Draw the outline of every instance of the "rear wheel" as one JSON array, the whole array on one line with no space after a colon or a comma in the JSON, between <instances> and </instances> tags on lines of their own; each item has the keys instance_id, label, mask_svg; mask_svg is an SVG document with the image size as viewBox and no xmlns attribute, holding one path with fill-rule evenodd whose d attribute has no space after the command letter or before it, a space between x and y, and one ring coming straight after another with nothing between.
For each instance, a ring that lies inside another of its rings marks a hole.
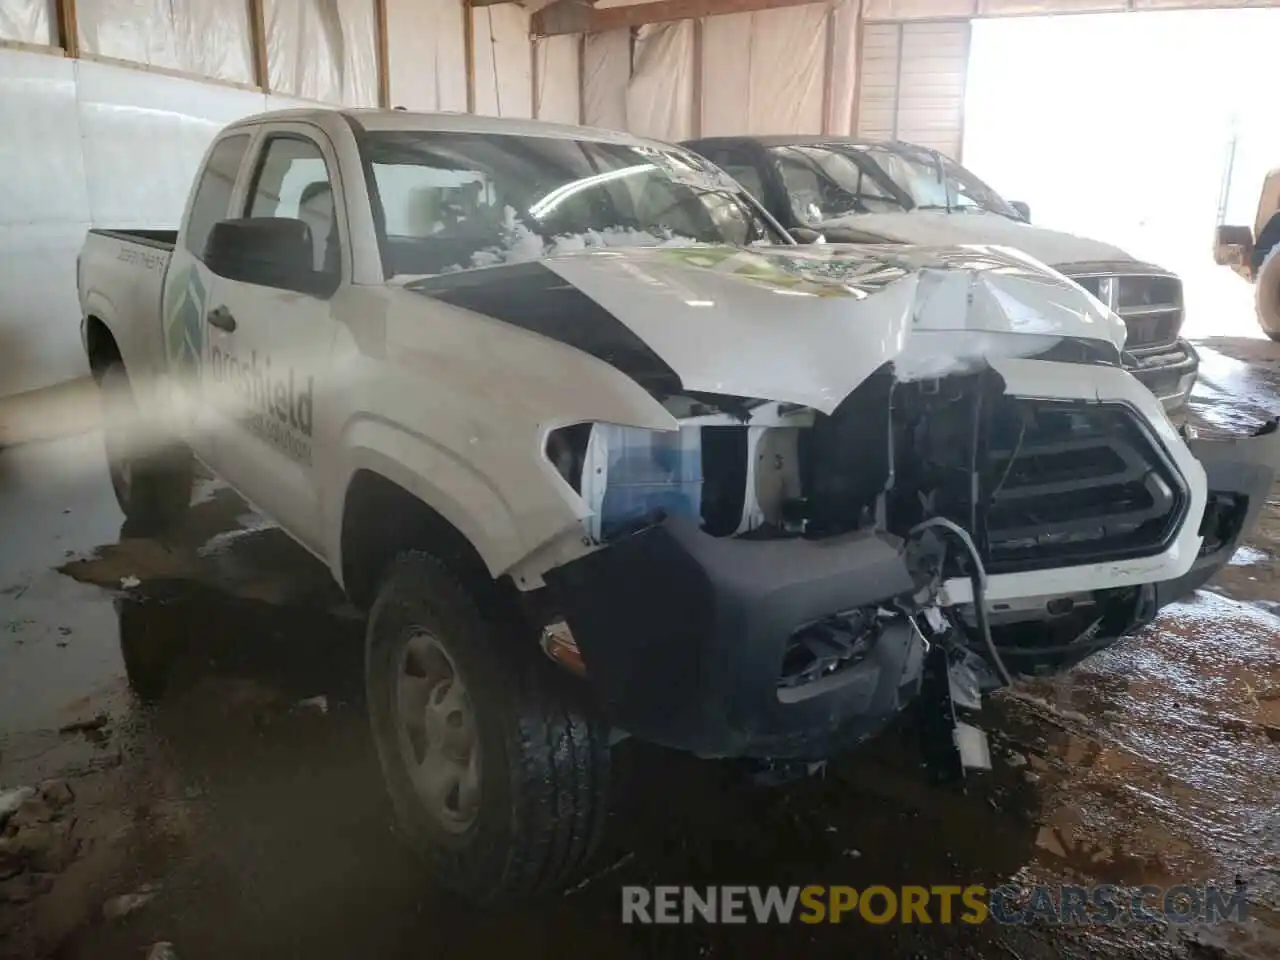
<instances>
[{"instance_id":1,"label":"rear wheel","mask_svg":"<svg viewBox=\"0 0 1280 960\"><path fill-rule=\"evenodd\" d=\"M110 364L99 378L104 414L104 443L111 483L120 508L129 522L143 532L152 532L171 524L182 516L189 507L193 475L193 457L185 446L164 434L159 426L141 414L123 365L118 361Z\"/></svg>"},{"instance_id":2,"label":"rear wheel","mask_svg":"<svg viewBox=\"0 0 1280 960\"><path fill-rule=\"evenodd\" d=\"M506 616L491 582L467 584L437 559L424 553L404 553L393 563L382 583L368 623L366 685L372 730L387 787L401 828L443 885L478 903L530 895L570 883L587 861L603 830L609 766L608 731L589 707L575 704L572 689L558 689L561 678L536 653L536 644L520 644L514 617Z\"/></svg>"}]
</instances>

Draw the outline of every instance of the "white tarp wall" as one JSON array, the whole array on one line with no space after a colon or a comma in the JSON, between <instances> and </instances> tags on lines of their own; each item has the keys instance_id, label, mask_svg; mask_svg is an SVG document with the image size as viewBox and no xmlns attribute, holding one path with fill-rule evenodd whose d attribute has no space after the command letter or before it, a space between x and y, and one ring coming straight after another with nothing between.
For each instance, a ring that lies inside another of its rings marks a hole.
<instances>
[{"instance_id":1,"label":"white tarp wall","mask_svg":"<svg viewBox=\"0 0 1280 960\"><path fill-rule=\"evenodd\" d=\"M858 53L858 4L856 0L835 5L823 3L703 18L697 25L692 20L646 25L635 30L621 29L586 35L583 50L583 114L585 123L671 140L736 133L850 133L853 124Z\"/></svg>"},{"instance_id":2,"label":"white tarp wall","mask_svg":"<svg viewBox=\"0 0 1280 960\"><path fill-rule=\"evenodd\" d=\"M590 126L621 130L627 129L627 90L631 74L631 37L628 29L617 29L604 32L587 34L584 39L583 54L583 101L582 110L584 123Z\"/></svg>"},{"instance_id":3,"label":"white tarp wall","mask_svg":"<svg viewBox=\"0 0 1280 960\"><path fill-rule=\"evenodd\" d=\"M264 0L269 85L272 91L312 101L361 106L377 106L378 94L375 12L372 0ZM239 0L217 0L221 3L246 5ZM185 0L190 3L204 5L210 0ZM171 0L149 0L166 5Z\"/></svg>"},{"instance_id":4,"label":"white tarp wall","mask_svg":"<svg viewBox=\"0 0 1280 960\"><path fill-rule=\"evenodd\" d=\"M572 124L582 123L580 99L580 60L581 38L569 35L538 39L535 46L535 117L544 120Z\"/></svg>"},{"instance_id":5,"label":"white tarp wall","mask_svg":"<svg viewBox=\"0 0 1280 960\"><path fill-rule=\"evenodd\" d=\"M703 22L702 135L749 133L823 132L824 79L827 51L827 8L823 3L707 18Z\"/></svg>"},{"instance_id":6,"label":"white tarp wall","mask_svg":"<svg viewBox=\"0 0 1280 960\"><path fill-rule=\"evenodd\" d=\"M240 0L77 0L77 19L82 52L247 84L253 81L253 57L250 37L248 4Z\"/></svg>"},{"instance_id":7,"label":"white tarp wall","mask_svg":"<svg viewBox=\"0 0 1280 960\"><path fill-rule=\"evenodd\" d=\"M639 135L665 140L681 140L693 136L693 75L694 71L693 22L688 20L642 26L637 30L632 55L632 70L626 97L627 129Z\"/></svg>"},{"instance_id":8,"label":"white tarp wall","mask_svg":"<svg viewBox=\"0 0 1280 960\"><path fill-rule=\"evenodd\" d=\"M533 63L528 10L515 2L472 8L473 25L474 107L476 113L504 117L531 118L533 109L532 70Z\"/></svg>"},{"instance_id":9,"label":"white tarp wall","mask_svg":"<svg viewBox=\"0 0 1280 960\"><path fill-rule=\"evenodd\" d=\"M0 313L0 397L54 384L88 372L80 345L75 259L89 227L175 228L178 224L193 176L210 139L228 122L262 111L300 105L302 99L284 94L290 88L337 103L362 104L377 102L373 0L275 0L265 6L274 13L275 35L270 71L282 90L271 94L228 84L253 81L246 1L225 0L78 0L80 59L0 45ZM48 0L0 0L0 42L53 45L57 31ZM155 68L215 77L224 83L173 76L91 57L131 60Z\"/></svg>"},{"instance_id":10,"label":"white tarp wall","mask_svg":"<svg viewBox=\"0 0 1280 960\"><path fill-rule=\"evenodd\" d=\"M460 0L386 0L389 86L390 104L410 110L464 112L467 107L465 9Z\"/></svg>"},{"instance_id":11,"label":"white tarp wall","mask_svg":"<svg viewBox=\"0 0 1280 960\"><path fill-rule=\"evenodd\" d=\"M53 0L0 0L0 40L39 45L52 45L55 41Z\"/></svg>"}]
</instances>

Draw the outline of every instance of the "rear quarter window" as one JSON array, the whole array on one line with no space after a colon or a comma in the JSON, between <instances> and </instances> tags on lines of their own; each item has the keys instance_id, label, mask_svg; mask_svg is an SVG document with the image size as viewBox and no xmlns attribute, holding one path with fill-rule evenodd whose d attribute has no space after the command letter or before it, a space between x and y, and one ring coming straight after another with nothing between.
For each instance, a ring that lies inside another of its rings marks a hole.
<instances>
[{"instance_id":1,"label":"rear quarter window","mask_svg":"<svg viewBox=\"0 0 1280 960\"><path fill-rule=\"evenodd\" d=\"M206 242L214 224L228 216L234 187L240 167L250 142L249 134L238 134L223 138L213 148L198 183L187 222L183 246L198 259L203 259Z\"/></svg>"}]
</instances>

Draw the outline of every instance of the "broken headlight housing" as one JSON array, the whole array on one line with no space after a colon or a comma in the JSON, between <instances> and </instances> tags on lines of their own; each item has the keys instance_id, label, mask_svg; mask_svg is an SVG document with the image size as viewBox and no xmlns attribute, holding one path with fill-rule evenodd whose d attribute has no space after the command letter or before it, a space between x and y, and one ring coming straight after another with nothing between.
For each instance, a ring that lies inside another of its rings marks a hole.
<instances>
[{"instance_id":1,"label":"broken headlight housing","mask_svg":"<svg viewBox=\"0 0 1280 960\"><path fill-rule=\"evenodd\" d=\"M685 516L697 521L701 514L702 462L701 428L696 426L685 426L673 431L658 431L612 424L594 424L591 428L584 451L580 493L593 513L590 532L594 540L604 542L646 526L665 516Z\"/></svg>"}]
</instances>

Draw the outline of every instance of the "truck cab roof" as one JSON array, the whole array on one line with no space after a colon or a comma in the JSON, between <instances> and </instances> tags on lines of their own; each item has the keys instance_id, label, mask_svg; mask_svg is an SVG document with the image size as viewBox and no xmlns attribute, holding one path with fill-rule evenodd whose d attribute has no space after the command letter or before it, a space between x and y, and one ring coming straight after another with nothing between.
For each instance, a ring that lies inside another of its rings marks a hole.
<instances>
[{"instance_id":1,"label":"truck cab roof","mask_svg":"<svg viewBox=\"0 0 1280 960\"><path fill-rule=\"evenodd\" d=\"M227 126L227 131L269 123L294 122L311 123L325 128L332 124L352 124L366 131L430 131L489 134L585 140L632 145L671 146L617 131L536 120L505 118L450 112L421 112L367 108L346 109L312 108L295 108L252 115Z\"/></svg>"}]
</instances>

